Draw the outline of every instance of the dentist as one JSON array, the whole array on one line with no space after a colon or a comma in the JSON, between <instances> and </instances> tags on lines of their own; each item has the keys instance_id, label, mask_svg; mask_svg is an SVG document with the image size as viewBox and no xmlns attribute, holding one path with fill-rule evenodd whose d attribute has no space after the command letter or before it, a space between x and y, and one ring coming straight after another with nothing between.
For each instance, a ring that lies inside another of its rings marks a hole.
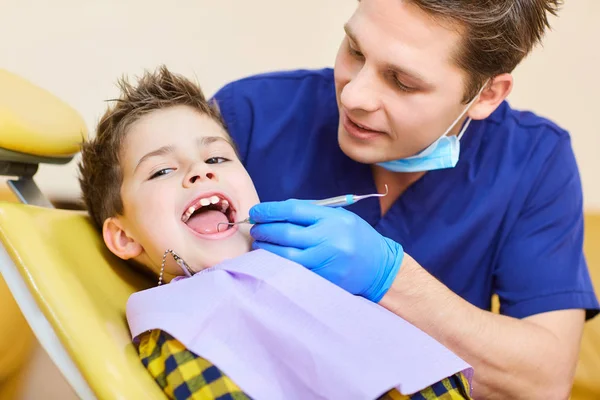
<instances>
[{"instance_id":1,"label":"dentist","mask_svg":"<svg viewBox=\"0 0 600 400\"><path fill-rule=\"evenodd\" d=\"M599 308L582 251L583 232L582 189L569 133L549 120L512 109L506 100L513 86L511 72L541 39L548 24L548 14L557 12L561 1L502 0L474 2L450 0L361 0L347 24L334 69L285 71L261 74L230 83L214 95L263 203L252 208L254 245L295 261L348 291L376 302L434 337L475 367L474 393L477 398L567 398L570 393L584 321L597 315ZM337 209L314 206L309 200L351 193L383 192L387 183L389 195ZM490 312L493 294L500 299L500 315Z\"/></svg>"}]
</instances>

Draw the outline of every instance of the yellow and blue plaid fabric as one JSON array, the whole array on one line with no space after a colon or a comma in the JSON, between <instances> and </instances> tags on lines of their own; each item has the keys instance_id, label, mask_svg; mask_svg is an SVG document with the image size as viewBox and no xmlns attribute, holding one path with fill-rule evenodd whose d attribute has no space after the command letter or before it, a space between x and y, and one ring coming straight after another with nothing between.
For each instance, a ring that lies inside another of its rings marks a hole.
<instances>
[{"instance_id":1,"label":"yellow and blue plaid fabric","mask_svg":"<svg viewBox=\"0 0 600 400\"><path fill-rule=\"evenodd\" d=\"M141 360L143 364L160 387L169 398L178 400L187 399L244 400L251 399L234 382L209 361L196 355L188 350L178 341L166 332L159 330L154 330L141 335L138 349ZM377 400L454 400L471 399L468 389L469 385L467 379L461 374L456 374L410 396L403 395L395 390L390 391L382 396Z\"/></svg>"}]
</instances>

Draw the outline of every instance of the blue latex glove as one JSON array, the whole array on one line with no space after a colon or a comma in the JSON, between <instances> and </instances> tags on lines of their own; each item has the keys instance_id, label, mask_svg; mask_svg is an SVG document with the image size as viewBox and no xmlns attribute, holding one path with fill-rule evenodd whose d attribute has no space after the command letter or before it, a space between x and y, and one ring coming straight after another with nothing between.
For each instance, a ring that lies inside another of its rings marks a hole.
<instances>
[{"instance_id":1,"label":"blue latex glove","mask_svg":"<svg viewBox=\"0 0 600 400\"><path fill-rule=\"evenodd\" d=\"M256 205L250 210L250 217L255 224L249 232L255 240L253 248L266 250L302 265L326 279L353 294L361 296L378 303L389 289L398 272L404 256L403 247L389 238L384 237L359 216L343 208L333 208L315 205L311 201L294 199L280 202L267 202Z\"/></svg>"}]
</instances>

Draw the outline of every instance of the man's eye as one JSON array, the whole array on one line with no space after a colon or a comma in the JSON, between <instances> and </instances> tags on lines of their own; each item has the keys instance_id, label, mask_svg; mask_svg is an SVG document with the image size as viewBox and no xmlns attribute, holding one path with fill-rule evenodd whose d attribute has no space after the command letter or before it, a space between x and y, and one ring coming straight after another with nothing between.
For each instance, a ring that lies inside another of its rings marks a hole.
<instances>
[{"instance_id":1,"label":"man's eye","mask_svg":"<svg viewBox=\"0 0 600 400\"><path fill-rule=\"evenodd\" d=\"M357 58L363 58L364 56L361 52L355 49L351 46L348 46L349 52L351 55Z\"/></svg>"},{"instance_id":2,"label":"man's eye","mask_svg":"<svg viewBox=\"0 0 600 400\"><path fill-rule=\"evenodd\" d=\"M151 180L158 177L162 175L165 175L170 171L174 169L170 168L164 168L152 174L149 179Z\"/></svg>"},{"instance_id":3,"label":"man's eye","mask_svg":"<svg viewBox=\"0 0 600 400\"><path fill-rule=\"evenodd\" d=\"M394 83L401 91L408 92L410 93L415 91L416 89L412 87L410 87L404 84L394 75L392 79L393 79Z\"/></svg>"},{"instance_id":4,"label":"man's eye","mask_svg":"<svg viewBox=\"0 0 600 400\"><path fill-rule=\"evenodd\" d=\"M212 157L204 161L208 164L219 164L225 162L230 161L229 159L222 157Z\"/></svg>"}]
</instances>

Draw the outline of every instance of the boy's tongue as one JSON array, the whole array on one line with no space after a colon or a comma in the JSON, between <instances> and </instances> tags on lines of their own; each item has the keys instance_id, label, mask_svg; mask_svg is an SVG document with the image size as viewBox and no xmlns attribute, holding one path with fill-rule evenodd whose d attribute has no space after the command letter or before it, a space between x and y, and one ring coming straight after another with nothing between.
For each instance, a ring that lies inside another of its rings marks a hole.
<instances>
[{"instance_id":1,"label":"boy's tongue","mask_svg":"<svg viewBox=\"0 0 600 400\"><path fill-rule=\"evenodd\" d=\"M220 223L227 223L229 222L225 214L219 211L213 210L206 210L208 211L203 211L193 214L187 222L188 226L195 231L201 234L211 234L218 233L217 225ZM227 226L220 226L220 231L226 230Z\"/></svg>"}]
</instances>

